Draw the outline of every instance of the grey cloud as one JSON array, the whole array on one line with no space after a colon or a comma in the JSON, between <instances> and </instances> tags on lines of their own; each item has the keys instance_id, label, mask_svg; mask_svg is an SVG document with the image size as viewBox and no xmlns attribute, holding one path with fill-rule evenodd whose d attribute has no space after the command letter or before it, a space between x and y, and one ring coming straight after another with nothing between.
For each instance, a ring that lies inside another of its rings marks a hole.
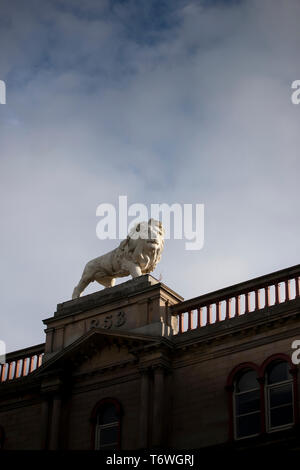
<instances>
[{"instance_id":1,"label":"grey cloud","mask_svg":"<svg viewBox=\"0 0 300 470\"><path fill-rule=\"evenodd\" d=\"M183 241L168 241L161 262L153 275L162 273L164 282L184 296L189 297L261 274L297 263L297 242L299 237L298 198L299 157L298 146L299 109L290 102L290 83L299 77L298 54L299 33L297 23L300 6L298 2L261 1L235 2L174 2L169 10L164 9L160 21L154 19L148 2L119 2L113 9L111 2L48 1L44 3L16 1L4 2L6 12L0 24L0 39L3 46L0 62L0 78L7 81L7 105L0 107L1 259L2 312L0 323L0 337L5 339L10 350L43 341L42 319L52 314L56 303L68 299L86 261L116 245L117 241L99 241L95 234L97 205L102 202L116 203L119 194L127 194L130 202L205 203L205 246L200 252L186 252ZM88 292L99 288L93 285Z\"/></svg>"}]
</instances>

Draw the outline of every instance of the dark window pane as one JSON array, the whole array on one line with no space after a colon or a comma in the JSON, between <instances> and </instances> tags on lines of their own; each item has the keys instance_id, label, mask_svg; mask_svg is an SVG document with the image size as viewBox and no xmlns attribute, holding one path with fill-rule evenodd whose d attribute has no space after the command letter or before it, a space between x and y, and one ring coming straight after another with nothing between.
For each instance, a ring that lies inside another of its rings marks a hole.
<instances>
[{"instance_id":1,"label":"dark window pane","mask_svg":"<svg viewBox=\"0 0 300 470\"><path fill-rule=\"evenodd\" d=\"M289 424L293 422L293 409L292 405L289 405L278 408L275 408L271 410L270 414L271 422L271 427L283 426L284 425Z\"/></svg>"},{"instance_id":2,"label":"dark window pane","mask_svg":"<svg viewBox=\"0 0 300 470\"><path fill-rule=\"evenodd\" d=\"M118 440L118 429L117 425L112 427L100 430L100 446L102 447L104 445L116 443Z\"/></svg>"},{"instance_id":3,"label":"dark window pane","mask_svg":"<svg viewBox=\"0 0 300 470\"><path fill-rule=\"evenodd\" d=\"M284 381L290 379L291 377L289 371L289 364L286 362L279 362L269 367L268 372L268 383L271 384Z\"/></svg>"},{"instance_id":4,"label":"dark window pane","mask_svg":"<svg viewBox=\"0 0 300 470\"><path fill-rule=\"evenodd\" d=\"M102 408L98 416L98 423L101 424L107 424L118 421L118 418L116 412L115 406L112 404L108 405L106 405L106 406Z\"/></svg>"},{"instance_id":5,"label":"dark window pane","mask_svg":"<svg viewBox=\"0 0 300 470\"><path fill-rule=\"evenodd\" d=\"M256 413L242 417L237 418L237 437L239 438L257 434L260 432L261 421L260 417L260 413Z\"/></svg>"},{"instance_id":6,"label":"dark window pane","mask_svg":"<svg viewBox=\"0 0 300 470\"><path fill-rule=\"evenodd\" d=\"M257 381L257 375L255 371L250 370L242 374L239 378L236 383L236 392L240 392L259 388L259 385Z\"/></svg>"},{"instance_id":7,"label":"dark window pane","mask_svg":"<svg viewBox=\"0 0 300 470\"><path fill-rule=\"evenodd\" d=\"M286 404L291 404L292 402L292 384L287 384L289 385L285 385L270 389L270 404L271 408L275 406L278 406Z\"/></svg>"},{"instance_id":8,"label":"dark window pane","mask_svg":"<svg viewBox=\"0 0 300 470\"><path fill-rule=\"evenodd\" d=\"M255 411L259 411L260 407L260 393L259 389L254 391L245 393L236 396L236 414L238 415L248 413Z\"/></svg>"}]
</instances>

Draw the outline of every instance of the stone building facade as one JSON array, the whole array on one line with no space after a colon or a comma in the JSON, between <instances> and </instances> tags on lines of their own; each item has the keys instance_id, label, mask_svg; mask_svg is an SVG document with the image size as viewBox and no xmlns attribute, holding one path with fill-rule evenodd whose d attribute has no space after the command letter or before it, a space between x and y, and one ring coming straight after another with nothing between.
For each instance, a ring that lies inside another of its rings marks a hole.
<instances>
[{"instance_id":1,"label":"stone building facade","mask_svg":"<svg viewBox=\"0 0 300 470\"><path fill-rule=\"evenodd\" d=\"M69 450L112 449L133 450L159 447L177 449L235 449L280 446L299 449L299 381L298 366L292 362L292 343L300 337L300 300L299 287L300 265L292 267L185 301L182 297L150 275L145 275L108 289L59 304L53 316L44 320L46 337L45 343L7 354L7 363L0 367L0 449L65 449Z\"/></svg>"}]
</instances>

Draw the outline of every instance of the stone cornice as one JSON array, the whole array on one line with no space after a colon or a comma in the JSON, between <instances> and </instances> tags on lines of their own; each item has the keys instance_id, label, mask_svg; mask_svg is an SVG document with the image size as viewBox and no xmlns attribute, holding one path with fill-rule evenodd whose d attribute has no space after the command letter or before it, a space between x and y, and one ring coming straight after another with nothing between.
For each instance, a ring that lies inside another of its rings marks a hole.
<instances>
[{"instance_id":1,"label":"stone cornice","mask_svg":"<svg viewBox=\"0 0 300 470\"><path fill-rule=\"evenodd\" d=\"M195 343L194 346L195 350L198 349L198 352L194 354L192 358L184 358L185 350L182 351L182 357L176 357L176 354L174 355L173 366L174 369L180 368L196 364L205 361L222 357L247 350L252 350L260 346L267 344L273 343L277 341L286 339L298 335L300 338L300 326L297 327L291 330L285 331L281 331L273 335L265 336L262 338L254 338L250 341L245 342L240 344L236 344L226 347L225 345L218 350L204 350L205 344L206 343L202 343L203 348L200 347L200 345Z\"/></svg>"},{"instance_id":2,"label":"stone cornice","mask_svg":"<svg viewBox=\"0 0 300 470\"><path fill-rule=\"evenodd\" d=\"M113 385L136 380L140 380L140 373L136 370L129 371L127 370L124 374L108 378L103 375L99 369L95 374L87 372L79 376L74 378L73 384L72 393L73 394L85 393L87 391L98 390L100 385L102 387L100 388L109 387ZM86 383L87 380L93 378L93 382L89 383ZM82 381L85 380L85 382Z\"/></svg>"},{"instance_id":3,"label":"stone cornice","mask_svg":"<svg viewBox=\"0 0 300 470\"><path fill-rule=\"evenodd\" d=\"M161 291L172 297L177 302L181 302L183 298L171 289L157 280L152 275L144 275L142 276L128 281L108 289L104 289L98 292L80 297L79 299L71 300L57 305L57 310L54 315L54 317L48 318L43 321L45 324L49 325L59 319L80 314L99 307L109 305L109 309L119 308L120 301L122 301L125 305L135 298L137 298L142 294L157 291Z\"/></svg>"}]
</instances>

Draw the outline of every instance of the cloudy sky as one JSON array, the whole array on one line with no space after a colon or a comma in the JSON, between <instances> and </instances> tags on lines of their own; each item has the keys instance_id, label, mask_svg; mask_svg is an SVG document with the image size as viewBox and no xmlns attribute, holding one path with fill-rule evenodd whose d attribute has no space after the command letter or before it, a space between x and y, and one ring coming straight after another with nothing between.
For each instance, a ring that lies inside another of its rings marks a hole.
<instances>
[{"instance_id":1,"label":"cloudy sky","mask_svg":"<svg viewBox=\"0 0 300 470\"><path fill-rule=\"evenodd\" d=\"M186 251L184 241L169 240L154 275L186 298L191 297L299 263L299 139L300 107L291 103L291 82L300 78L299 56L300 32L299 26L300 4L297 0L202 1L188 0L0 0L0 79L5 80L7 88L7 104L0 106L1 273L0 339L6 341L8 351L44 342L43 319L53 315L57 303L70 299L73 288L79 279L85 262L115 247L120 241L100 240L96 237L96 207L103 202L117 204L119 195L128 195L128 203L205 203L205 244L201 251ZM93 284L86 290L86 294L103 288Z\"/></svg>"}]
</instances>

